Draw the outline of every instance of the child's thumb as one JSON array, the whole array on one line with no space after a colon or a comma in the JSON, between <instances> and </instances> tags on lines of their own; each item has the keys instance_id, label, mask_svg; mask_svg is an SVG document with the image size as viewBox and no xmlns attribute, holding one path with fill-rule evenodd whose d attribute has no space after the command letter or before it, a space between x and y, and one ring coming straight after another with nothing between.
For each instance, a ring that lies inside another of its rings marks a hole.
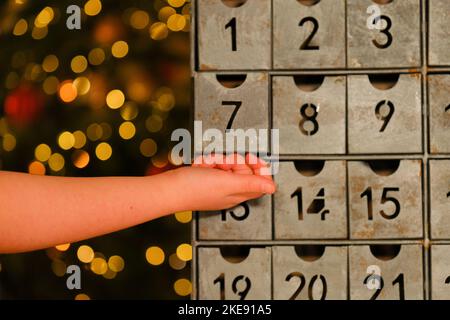
<instances>
[{"instance_id":1,"label":"child's thumb","mask_svg":"<svg viewBox=\"0 0 450 320\"><path fill-rule=\"evenodd\" d=\"M274 182L264 177L255 175L236 175L236 177L239 180L238 185L240 192L247 193L260 193L271 194L275 192L276 188Z\"/></svg>"}]
</instances>

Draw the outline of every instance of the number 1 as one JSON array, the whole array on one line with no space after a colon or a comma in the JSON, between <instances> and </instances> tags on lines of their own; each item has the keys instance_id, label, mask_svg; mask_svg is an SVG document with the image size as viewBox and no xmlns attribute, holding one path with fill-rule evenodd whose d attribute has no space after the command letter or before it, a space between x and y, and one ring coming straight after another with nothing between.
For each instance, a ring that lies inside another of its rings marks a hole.
<instances>
[{"instance_id":1,"label":"number 1","mask_svg":"<svg viewBox=\"0 0 450 320\"><path fill-rule=\"evenodd\" d=\"M225 30L229 28L231 28L232 47L232 51L237 51L237 47L236 32L236 28L237 22L236 24L236 19L234 16L225 26Z\"/></svg>"}]
</instances>

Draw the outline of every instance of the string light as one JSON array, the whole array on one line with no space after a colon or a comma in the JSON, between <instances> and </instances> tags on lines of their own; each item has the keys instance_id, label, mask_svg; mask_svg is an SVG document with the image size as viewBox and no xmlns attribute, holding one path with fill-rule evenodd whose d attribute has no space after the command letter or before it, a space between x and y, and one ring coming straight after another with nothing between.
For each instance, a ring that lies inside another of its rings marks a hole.
<instances>
[{"instance_id":1,"label":"string light","mask_svg":"<svg viewBox=\"0 0 450 320\"><path fill-rule=\"evenodd\" d=\"M63 244L55 246L55 248L59 251L63 252L68 250L70 247L70 243L66 243L68 244Z\"/></svg>"},{"instance_id":2,"label":"string light","mask_svg":"<svg viewBox=\"0 0 450 320\"><path fill-rule=\"evenodd\" d=\"M128 121L122 123L119 128L119 135L120 135L122 139L128 140L134 137L135 133L136 133L136 129L133 123Z\"/></svg>"},{"instance_id":3,"label":"string light","mask_svg":"<svg viewBox=\"0 0 450 320\"><path fill-rule=\"evenodd\" d=\"M81 293L79 294L77 294L74 299L77 300L91 300L89 296L87 294Z\"/></svg>"},{"instance_id":4,"label":"string light","mask_svg":"<svg viewBox=\"0 0 450 320\"><path fill-rule=\"evenodd\" d=\"M46 144L39 144L35 149L35 150L34 154L36 159L42 162L47 162L50 157L52 152L50 147Z\"/></svg>"},{"instance_id":5,"label":"string light","mask_svg":"<svg viewBox=\"0 0 450 320\"><path fill-rule=\"evenodd\" d=\"M3 149L4 151L9 152L15 149L16 145L16 138L11 134L8 133L3 136Z\"/></svg>"},{"instance_id":6,"label":"string light","mask_svg":"<svg viewBox=\"0 0 450 320\"><path fill-rule=\"evenodd\" d=\"M143 156L148 157L152 157L157 151L157 146L156 142L152 139L151 138L147 138L142 141L140 145L140 151Z\"/></svg>"},{"instance_id":7,"label":"string light","mask_svg":"<svg viewBox=\"0 0 450 320\"><path fill-rule=\"evenodd\" d=\"M114 57L118 58L122 58L124 57L128 54L129 48L128 44L124 41L118 41L114 43L111 49L111 52Z\"/></svg>"},{"instance_id":8,"label":"string light","mask_svg":"<svg viewBox=\"0 0 450 320\"><path fill-rule=\"evenodd\" d=\"M113 255L115 256L111 256L108 260L108 268L117 273L123 271L124 267L125 267L125 263L122 257L121 257L117 255Z\"/></svg>"},{"instance_id":9,"label":"string light","mask_svg":"<svg viewBox=\"0 0 450 320\"><path fill-rule=\"evenodd\" d=\"M180 245L177 247L176 253L180 260L186 261L190 261L192 258L192 246L189 244L185 243Z\"/></svg>"},{"instance_id":10,"label":"string light","mask_svg":"<svg viewBox=\"0 0 450 320\"><path fill-rule=\"evenodd\" d=\"M181 279L178 279L174 284L174 290L178 295L182 296L186 296L192 293L192 286L191 282L187 279L183 279L185 278Z\"/></svg>"},{"instance_id":11,"label":"string light","mask_svg":"<svg viewBox=\"0 0 450 320\"><path fill-rule=\"evenodd\" d=\"M45 175L46 171L46 169L44 165L40 162L38 161L34 161L30 163L28 167L28 171L30 174L37 175Z\"/></svg>"},{"instance_id":12,"label":"string light","mask_svg":"<svg viewBox=\"0 0 450 320\"><path fill-rule=\"evenodd\" d=\"M72 155L72 162L75 167L79 169L83 169L84 168L89 164L90 160L90 158L89 153L83 150L76 150Z\"/></svg>"},{"instance_id":13,"label":"string light","mask_svg":"<svg viewBox=\"0 0 450 320\"><path fill-rule=\"evenodd\" d=\"M28 28L28 24L26 20L22 18L23 19L18 20L15 25L13 31L13 35L17 36L21 36L25 34L27 32Z\"/></svg>"},{"instance_id":14,"label":"string light","mask_svg":"<svg viewBox=\"0 0 450 320\"><path fill-rule=\"evenodd\" d=\"M149 264L156 266L160 265L164 262L165 258L165 256L164 252L161 248L156 246L151 246L153 247L149 247L146 251L146 259Z\"/></svg>"},{"instance_id":15,"label":"string light","mask_svg":"<svg viewBox=\"0 0 450 320\"><path fill-rule=\"evenodd\" d=\"M86 15L90 16L94 16L99 14L102 8L102 5L100 1L98 0L90 0L85 4L84 9Z\"/></svg>"},{"instance_id":16,"label":"string light","mask_svg":"<svg viewBox=\"0 0 450 320\"><path fill-rule=\"evenodd\" d=\"M94 252L92 248L86 245L83 245L79 247L77 251L77 256L80 261L84 263L90 263L94 258Z\"/></svg>"},{"instance_id":17,"label":"string light","mask_svg":"<svg viewBox=\"0 0 450 320\"><path fill-rule=\"evenodd\" d=\"M125 100L125 96L121 90L115 89L114 89L107 94L106 101L107 105L112 109L117 109L121 107L124 104Z\"/></svg>"},{"instance_id":18,"label":"string light","mask_svg":"<svg viewBox=\"0 0 450 320\"><path fill-rule=\"evenodd\" d=\"M98 159L104 161L108 160L112 155L112 150L111 146L107 143L105 142L101 142L96 148L95 152Z\"/></svg>"},{"instance_id":19,"label":"string light","mask_svg":"<svg viewBox=\"0 0 450 320\"><path fill-rule=\"evenodd\" d=\"M175 217L178 222L183 223L189 223L192 219L192 211L181 211L183 212L179 212L175 213Z\"/></svg>"}]
</instances>

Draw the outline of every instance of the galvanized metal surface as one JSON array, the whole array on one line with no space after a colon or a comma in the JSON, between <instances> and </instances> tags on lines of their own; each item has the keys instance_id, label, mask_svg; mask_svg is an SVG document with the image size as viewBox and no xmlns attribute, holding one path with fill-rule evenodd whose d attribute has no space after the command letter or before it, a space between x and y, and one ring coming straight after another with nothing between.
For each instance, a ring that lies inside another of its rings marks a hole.
<instances>
[{"instance_id":1,"label":"galvanized metal surface","mask_svg":"<svg viewBox=\"0 0 450 320\"><path fill-rule=\"evenodd\" d=\"M294 162L282 162L279 169L279 173L275 175L275 180L278 186L278 190L274 196L274 223L275 239L346 239L348 234L347 228L346 183L346 161L325 161L320 172L314 174L303 170L301 163L296 166Z\"/></svg>"},{"instance_id":2,"label":"galvanized metal surface","mask_svg":"<svg viewBox=\"0 0 450 320\"><path fill-rule=\"evenodd\" d=\"M430 65L435 65L450 66L450 29L448 26L448 22L450 18L450 1L446 0L431 0L429 3L429 55L428 60Z\"/></svg>"},{"instance_id":3,"label":"galvanized metal surface","mask_svg":"<svg viewBox=\"0 0 450 320\"><path fill-rule=\"evenodd\" d=\"M310 89L305 86L298 87L295 82L295 77L274 76L272 80L273 118L273 129L279 129L280 154L284 155L291 154L346 154L346 76L326 76L317 88Z\"/></svg>"},{"instance_id":4,"label":"galvanized metal surface","mask_svg":"<svg viewBox=\"0 0 450 320\"><path fill-rule=\"evenodd\" d=\"M228 260L222 256L220 248L198 248L199 282L199 299L218 300L222 297L228 300L238 300L242 297L240 293L247 291L244 295L244 299L255 300L261 300L271 299L271 248L251 248L247 257L242 260L240 259L233 261L231 256ZM225 289L221 292L221 288Z\"/></svg>"},{"instance_id":5,"label":"galvanized metal surface","mask_svg":"<svg viewBox=\"0 0 450 320\"><path fill-rule=\"evenodd\" d=\"M373 171L367 162L348 161L348 165L350 238L355 239L392 239L423 238L422 193L422 165L421 160L401 160L397 170L390 175L381 175Z\"/></svg>"},{"instance_id":6,"label":"galvanized metal surface","mask_svg":"<svg viewBox=\"0 0 450 320\"><path fill-rule=\"evenodd\" d=\"M376 244L391 245L395 244L410 245L420 248L423 252L423 257L417 262L417 267L422 268L423 282L423 294L419 297L427 299L439 297L435 295L431 296L432 288L431 284L433 267L435 263L431 261L430 249L439 246L450 245L450 239L430 239L430 231L429 184L428 163L430 159L449 159L449 154L430 153L429 146L430 135L428 129L432 130L433 124L428 122L428 99L431 94L428 90L427 74L450 73L450 64L445 61L445 57L434 65L431 58L429 60L428 42L430 34L426 32L430 18L425 14L428 10L429 0L420 0L420 30L422 31L419 37L422 59L417 60L417 53L410 54L410 61L403 56L416 50L410 50L413 46L402 46L397 53L402 63L393 65L391 56L383 54L373 56L369 62L364 62L365 66L358 66L352 67L348 56L349 69L315 68L306 70L303 65L295 65L289 70L273 70L266 71L270 78L277 76L312 75L340 76L345 75L390 74L405 74L411 72L421 73L422 101L422 143L423 149L417 153L411 153L395 152L391 154L377 154L367 153L338 155L340 154L302 155L282 155L281 160L362 160L391 159L422 159L424 168L422 174L424 183L422 193L423 237L416 239L361 239L343 240L331 239L309 240L305 239L261 240L236 240L232 241L214 240L199 240L198 235L197 223L192 223L192 242L194 249L192 264L192 281L193 285L192 298L199 299L198 290L199 286L198 277L201 273L197 254L199 247L220 247L231 244L241 246L284 246L307 245L313 244L320 245L347 246L351 249ZM198 40L197 31L198 1L202 6L202 0L192 0L192 43L196 44ZM192 73L195 77L200 69L198 49L197 45L193 45L191 59L193 68ZM230 74L243 73L256 70L249 65L244 65L241 69L232 68L220 71L221 74ZM432 17L433 21L441 20L446 22L448 18ZM434 10L437 15L443 15L447 12L440 10ZM212 70L201 70L202 73L218 73ZM439 40L442 45L446 45L443 40L448 40L449 36ZM416 266L410 259L404 264ZM390 66L371 66L382 63ZM384 35L377 35L382 42ZM432 0L436 2L446 2L446 0ZM350 26L347 12L347 28ZM363 11L362 16L368 17ZM386 269L396 271L391 267ZM272 106L268 106L272 112ZM375 262L380 263L377 258ZM399 297L394 295L393 299ZM429 66L425 63L429 61ZM441 94L449 90L444 90Z\"/></svg>"},{"instance_id":7,"label":"galvanized metal surface","mask_svg":"<svg viewBox=\"0 0 450 320\"><path fill-rule=\"evenodd\" d=\"M431 298L434 300L450 300L450 272L449 268L450 262L450 245L433 245L431 249Z\"/></svg>"},{"instance_id":8,"label":"galvanized metal surface","mask_svg":"<svg viewBox=\"0 0 450 320\"><path fill-rule=\"evenodd\" d=\"M347 299L347 262L348 248L344 246L328 246L324 247L323 255L317 256L308 256L306 249L304 254L298 255L294 247L286 246L275 246L272 248L273 270L273 298L281 300L295 299L296 300L317 300L322 299L339 300L343 300ZM297 290L301 287L303 288L298 292Z\"/></svg>"},{"instance_id":9,"label":"galvanized metal surface","mask_svg":"<svg viewBox=\"0 0 450 320\"><path fill-rule=\"evenodd\" d=\"M345 20L339 17L345 17L346 6L344 0L323 0L314 5L305 5L298 1L273 0L273 59L274 69L297 69L295 68L310 69L318 68L342 69L346 67L345 55L346 33Z\"/></svg>"},{"instance_id":10,"label":"galvanized metal surface","mask_svg":"<svg viewBox=\"0 0 450 320\"><path fill-rule=\"evenodd\" d=\"M430 184L430 216L431 238L434 239L450 239L450 218L449 214L450 200L450 160L433 160L429 162Z\"/></svg>"},{"instance_id":11,"label":"galvanized metal surface","mask_svg":"<svg viewBox=\"0 0 450 320\"><path fill-rule=\"evenodd\" d=\"M397 300L401 299L414 300L420 300L424 298L424 284L423 261L422 254L423 248L418 245L401 245L400 250L397 255L376 257L373 253L373 249L369 246L350 246L349 251L350 300L367 300L371 299L388 300Z\"/></svg>"}]
</instances>

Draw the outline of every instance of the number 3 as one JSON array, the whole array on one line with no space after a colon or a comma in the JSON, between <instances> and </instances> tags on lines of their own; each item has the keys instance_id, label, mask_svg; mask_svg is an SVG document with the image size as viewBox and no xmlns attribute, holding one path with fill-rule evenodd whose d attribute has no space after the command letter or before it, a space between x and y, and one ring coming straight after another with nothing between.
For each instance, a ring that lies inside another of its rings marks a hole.
<instances>
[{"instance_id":1,"label":"number 3","mask_svg":"<svg viewBox=\"0 0 450 320\"><path fill-rule=\"evenodd\" d=\"M392 26L392 21L389 17L384 15L381 15L374 18L373 23L375 25L379 23L381 19L382 20L386 21L386 26L384 29L380 29L379 31L387 36L387 40L384 44L380 44L377 40L373 39L372 41L375 46L380 49L385 49L389 47L392 43L393 41L393 37L391 33L389 32Z\"/></svg>"}]
</instances>

